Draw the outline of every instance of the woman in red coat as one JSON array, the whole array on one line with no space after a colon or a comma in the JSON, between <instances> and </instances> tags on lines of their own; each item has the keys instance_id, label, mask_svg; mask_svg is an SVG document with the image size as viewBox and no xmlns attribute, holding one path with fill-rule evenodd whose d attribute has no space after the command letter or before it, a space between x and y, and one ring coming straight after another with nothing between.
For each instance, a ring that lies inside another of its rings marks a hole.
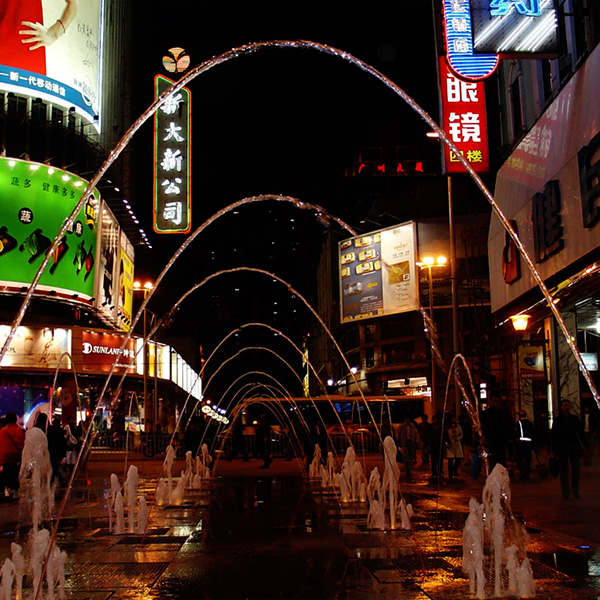
<instances>
[{"instance_id":1,"label":"woman in red coat","mask_svg":"<svg viewBox=\"0 0 600 600\"><path fill-rule=\"evenodd\" d=\"M1 467L0 480L0 496L4 496L6 488L13 493L18 489L19 485L18 477L20 466L22 453L25 441L25 431L17 423L17 415L13 412L8 412L5 417L5 425L0 431L0 463Z\"/></svg>"}]
</instances>

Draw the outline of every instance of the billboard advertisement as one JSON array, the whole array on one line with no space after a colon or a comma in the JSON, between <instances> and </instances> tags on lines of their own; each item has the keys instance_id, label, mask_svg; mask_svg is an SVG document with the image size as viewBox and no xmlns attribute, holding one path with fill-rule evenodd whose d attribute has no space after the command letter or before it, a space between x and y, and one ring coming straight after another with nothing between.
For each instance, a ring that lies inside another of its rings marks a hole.
<instances>
[{"instance_id":1,"label":"billboard advertisement","mask_svg":"<svg viewBox=\"0 0 600 600\"><path fill-rule=\"evenodd\" d=\"M518 365L520 378L527 380L545 380L546 378L544 355L544 346L541 344L523 344L518 347Z\"/></svg>"},{"instance_id":2,"label":"billboard advertisement","mask_svg":"<svg viewBox=\"0 0 600 600\"><path fill-rule=\"evenodd\" d=\"M55 328L39 328L19 326L2 360L0 367L55 369L59 366L67 370L71 368L71 333L69 329ZM0 325L0 346L2 348L11 330L9 325Z\"/></svg>"},{"instance_id":3,"label":"billboard advertisement","mask_svg":"<svg viewBox=\"0 0 600 600\"><path fill-rule=\"evenodd\" d=\"M80 198L87 184L85 180L65 171L37 163L0 157L0 289L15 291L30 285L56 235ZM74 219L71 229L65 234L41 278L36 290L74 301L90 301L93 297L96 268L97 232L96 216L100 200L93 196Z\"/></svg>"},{"instance_id":4,"label":"billboard advertisement","mask_svg":"<svg viewBox=\"0 0 600 600\"><path fill-rule=\"evenodd\" d=\"M338 257L340 272L341 322L345 323L361 319L410 311L418 309L418 279L415 271L416 243L415 222L404 224L348 239L339 243Z\"/></svg>"},{"instance_id":5,"label":"billboard advertisement","mask_svg":"<svg viewBox=\"0 0 600 600\"><path fill-rule=\"evenodd\" d=\"M101 213L99 238L98 273L95 296L96 300L95 305L99 313L114 326L124 331L129 331L132 317L133 274L134 252L132 246L113 214L107 206L103 203Z\"/></svg>"},{"instance_id":6,"label":"billboard advertisement","mask_svg":"<svg viewBox=\"0 0 600 600\"><path fill-rule=\"evenodd\" d=\"M132 245L124 232L121 231L120 257L119 266L119 289L118 312L117 317L120 327L125 331L129 331L133 316L133 299L134 267L134 250Z\"/></svg>"},{"instance_id":7,"label":"billboard advertisement","mask_svg":"<svg viewBox=\"0 0 600 600\"><path fill-rule=\"evenodd\" d=\"M74 107L79 115L99 130L99 110L101 90L101 64L102 0L87 0L80 2L73 0L3 0L0 12L0 90L32 96L67 108Z\"/></svg>"},{"instance_id":8,"label":"billboard advertisement","mask_svg":"<svg viewBox=\"0 0 600 600\"><path fill-rule=\"evenodd\" d=\"M162 104L155 114L154 121L154 230L158 233L188 233L191 227L191 93L187 88L182 88L179 92ZM158 74L155 79L155 97L157 98L175 82Z\"/></svg>"},{"instance_id":9,"label":"billboard advertisement","mask_svg":"<svg viewBox=\"0 0 600 600\"><path fill-rule=\"evenodd\" d=\"M95 294L97 309L101 314L110 320L114 319L117 313L118 281L119 276L118 267L120 250L119 245L119 236L120 232L118 222L108 207L103 205L100 218L99 258L97 268L97 289Z\"/></svg>"}]
</instances>

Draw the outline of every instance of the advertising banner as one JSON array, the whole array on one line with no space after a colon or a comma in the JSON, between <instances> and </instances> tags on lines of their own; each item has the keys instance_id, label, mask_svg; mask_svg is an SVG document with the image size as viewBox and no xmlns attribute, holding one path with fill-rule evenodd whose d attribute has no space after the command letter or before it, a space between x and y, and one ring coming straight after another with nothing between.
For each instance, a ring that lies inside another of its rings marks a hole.
<instances>
[{"instance_id":1,"label":"advertising banner","mask_svg":"<svg viewBox=\"0 0 600 600\"><path fill-rule=\"evenodd\" d=\"M457 147L462 155L476 172L485 172L489 171L490 162L488 140L484 82L468 81L459 78L451 71L445 58L441 57L439 63L441 101L442 129ZM444 144L444 168L446 173L466 173L466 169L453 151Z\"/></svg>"},{"instance_id":2,"label":"advertising banner","mask_svg":"<svg viewBox=\"0 0 600 600\"><path fill-rule=\"evenodd\" d=\"M30 286L46 253L64 222L79 200L87 184L84 180L70 173L45 165L0 157L0 286L7 290ZM56 294L73 300L88 301L93 297L96 264L97 234L96 214L99 202L96 198L91 198L76 217L71 228L62 239L40 281L36 291Z\"/></svg>"},{"instance_id":3,"label":"advertising banner","mask_svg":"<svg viewBox=\"0 0 600 600\"><path fill-rule=\"evenodd\" d=\"M135 352L136 340L130 337L126 346L121 352L124 337L119 335L82 330L81 347L74 350L81 353L81 371L92 373L109 373L113 363L116 361L115 373L121 373L125 371L135 374Z\"/></svg>"},{"instance_id":4,"label":"advertising banner","mask_svg":"<svg viewBox=\"0 0 600 600\"><path fill-rule=\"evenodd\" d=\"M410 311L418 309L418 291L417 278L415 273L416 239L414 222L401 225L341 241L339 246L340 290L341 323L345 323L355 320Z\"/></svg>"},{"instance_id":5,"label":"advertising banner","mask_svg":"<svg viewBox=\"0 0 600 600\"><path fill-rule=\"evenodd\" d=\"M55 369L60 366L66 370L71 369L71 334L70 330L59 328L36 328L19 326L0 364L1 367ZM11 327L7 325L0 325L0 347L3 346L10 332Z\"/></svg>"},{"instance_id":6,"label":"advertising banner","mask_svg":"<svg viewBox=\"0 0 600 600\"><path fill-rule=\"evenodd\" d=\"M74 107L77 113L99 130L99 112L101 89L101 64L102 0L88 0L84 2L72 0L3 0L0 12L0 90L29 95L68 108Z\"/></svg>"},{"instance_id":7,"label":"advertising banner","mask_svg":"<svg viewBox=\"0 0 600 600\"><path fill-rule=\"evenodd\" d=\"M117 313L118 280L119 276L118 268L119 258L119 224L109 208L103 205L100 223L100 246L97 273L97 289L95 293L97 310L110 320L114 320Z\"/></svg>"},{"instance_id":8,"label":"advertising banner","mask_svg":"<svg viewBox=\"0 0 600 600\"><path fill-rule=\"evenodd\" d=\"M187 88L182 88L177 94L169 99L156 111L154 121L154 230L158 233L188 233L191 227L191 93ZM175 82L162 76L155 76L155 97L157 98Z\"/></svg>"},{"instance_id":9,"label":"advertising banner","mask_svg":"<svg viewBox=\"0 0 600 600\"><path fill-rule=\"evenodd\" d=\"M546 380L544 357L544 345L520 345L518 348L518 366L521 379L532 380Z\"/></svg>"},{"instance_id":10,"label":"advertising banner","mask_svg":"<svg viewBox=\"0 0 600 600\"><path fill-rule=\"evenodd\" d=\"M117 315L120 327L125 331L129 331L133 316L133 299L134 267L134 252L133 247L122 230L121 235L119 270L119 298L118 305L119 311Z\"/></svg>"}]
</instances>

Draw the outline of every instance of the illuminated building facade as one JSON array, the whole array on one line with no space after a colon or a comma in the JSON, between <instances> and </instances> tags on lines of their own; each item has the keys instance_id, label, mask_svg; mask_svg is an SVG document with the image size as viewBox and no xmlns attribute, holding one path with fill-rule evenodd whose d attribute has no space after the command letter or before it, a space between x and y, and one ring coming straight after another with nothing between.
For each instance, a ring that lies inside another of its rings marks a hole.
<instances>
[{"instance_id":1,"label":"illuminated building facade","mask_svg":"<svg viewBox=\"0 0 600 600\"><path fill-rule=\"evenodd\" d=\"M598 287L600 248L599 238L600 109L597 100L600 89L600 9L597 3L584 0L560 0L557 4L557 25L560 38L559 52L550 58L515 57L501 61L498 71L501 143L506 152L505 160L498 172L495 189L496 201L517 232L541 276L548 286L597 387L599 380L597 368L600 330L600 298ZM542 347L541 376L532 382L515 359L512 371L512 401L521 405L533 416L556 412L559 399L568 398L578 413L584 404L594 404L587 381L574 375L580 369L530 273L498 219L493 217L490 228L489 247L492 309L499 328L512 329L508 317L522 312L530 315L527 333L514 342L513 351L527 343Z\"/></svg>"}]
</instances>

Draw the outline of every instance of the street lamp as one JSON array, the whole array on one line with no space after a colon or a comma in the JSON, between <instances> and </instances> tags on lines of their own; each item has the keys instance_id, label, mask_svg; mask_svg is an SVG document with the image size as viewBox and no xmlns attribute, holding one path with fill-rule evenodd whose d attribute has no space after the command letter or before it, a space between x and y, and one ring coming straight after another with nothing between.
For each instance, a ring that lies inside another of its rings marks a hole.
<instances>
[{"instance_id":1,"label":"street lamp","mask_svg":"<svg viewBox=\"0 0 600 600\"><path fill-rule=\"evenodd\" d=\"M516 331L526 331L528 326L528 322L531 315L523 314L519 314L510 316L513 326Z\"/></svg>"},{"instance_id":2,"label":"street lamp","mask_svg":"<svg viewBox=\"0 0 600 600\"><path fill-rule=\"evenodd\" d=\"M148 415L150 415L151 424L154 425L154 407L152 402L148 402L147 394L148 372L148 361L149 353L148 344L146 343L147 329L147 310L144 306L143 317L143 337L144 341L143 356L143 390L145 417L148 422ZM134 281L133 286L134 291L139 291L143 292L145 301L149 292L154 288L153 282L148 281L143 284L138 281Z\"/></svg>"},{"instance_id":3,"label":"street lamp","mask_svg":"<svg viewBox=\"0 0 600 600\"><path fill-rule=\"evenodd\" d=\"M434 326L433 311L433 287L432 268L443 267L448 263L447 257L441 255L436 258L429 256L424 256L421 261L415 264L423 270L427 269L428 273L429 295L429 315L432 327ZM431 397L432 409L434 413L437 412L437 408L435 391L436 383L436 373L434 353L432 347L431 362Z\"/></svg>"}]
</instances>

